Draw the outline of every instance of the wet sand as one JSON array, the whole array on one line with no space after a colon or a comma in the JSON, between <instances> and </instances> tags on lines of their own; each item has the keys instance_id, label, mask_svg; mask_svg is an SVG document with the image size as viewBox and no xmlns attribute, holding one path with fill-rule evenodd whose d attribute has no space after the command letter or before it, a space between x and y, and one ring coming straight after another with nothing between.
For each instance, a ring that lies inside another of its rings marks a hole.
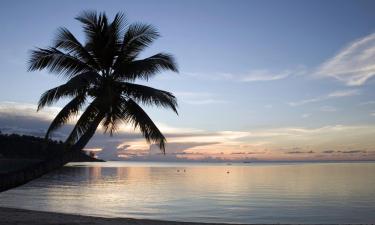
<instances>
[{"instance_id":1,"label":"wet sand","mask_svg":"<svg viewBox=\"0 0 375 225\"><path fill-rule=\"evenodd\" d=\"M148 220L142 219L120 218L110 218L94 217L68 214L47 212L34 211L28 210L8 208L0 208L0 224L3 225L66 225L207 225L211 224L214 225L214 223L203 223L181 222L168 221ZM224 225L223 223L220 225Z\"/></svg>"}]
</instances>

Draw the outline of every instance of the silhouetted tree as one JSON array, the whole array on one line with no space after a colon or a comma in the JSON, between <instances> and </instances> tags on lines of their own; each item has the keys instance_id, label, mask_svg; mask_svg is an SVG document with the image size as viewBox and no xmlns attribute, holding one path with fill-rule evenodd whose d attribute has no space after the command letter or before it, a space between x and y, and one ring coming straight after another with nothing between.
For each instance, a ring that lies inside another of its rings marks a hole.
<instances>
[{"instance_id":1,"label":"silhouetted tree","mask_svg":"<svg viewBox=\"0 0 375 225\"><path fill-rule=\"evenodd\" d=\"M47 91L41 96L38 105L38 110L54 103L64 97L68 97L72 100L64 106L52 122L46 134L46 139L55 130L79 113L81 109L85 108L67 139L66 144L71 148L62 160L52 160L36 168L35 174L23 176L30 177L22 182L24 183L49 171L65 164L71 159L73 153L84 148L100 124L103 126L104 130L112 135L118 128L119 123L124 122L130 124L141 131L147 141L157 143L161 150L165 153L165 137L142 108L139 104L152 105L164 107L171 109L177 113L177 102L174 95L165 91L133 83L138 79L147 80L163 70L178 72L173 56L163 53L159 53L147 58L139 59L140 53L159 37L158 31L151 25L139 23L127 25L123 14L118 12L110 23L105 13L98 13L90 11L86 11L75 18L82 23L85 36L85 43L81 44L67 28L60 28L52 47L44 48L38 48L32 51L29 63L29 71L41 70L45 69L60 75L69 80L64 84Z\"/></svg>"},{"instance_id":2,"label":"silhouetted tree","mask_svg":"<svg viewBox=\"0 0 375 225\"><path fill-rule=\"evenodd\" d=\"M47 105L51 105L63 97L73 98L58 114L51 124L47 132L46 137L73 116L75 116L86 103L91 100L76 124L66 141L69 144L74 144L73 149L82 149L92 136L101 122L106 132L113 133L117 129L120 122L130 123L141 131L147 141L157 143L164 152L165 138L144 110L140 107L139 103L170 108L177 113L176 107L177 105L176 98L168 92L133 83L137 79L147 80L162 70L178 71L173 57L169 54L161 53L142 59L138 59L139 54L154 41L160 35L152 25L137 23L126 26L123 13L118 13L110 24L105 13L84 12L75 19L82 22L86 38L86 44L81 44L67 28L60 28L53 47L33 49L29 63L29 71L48 69L52 73L60 74L68 79L67 83L44 92L39 101L38 110Z\"/></svg>"},{"instance_id":3,"label":"silhouetted tree","mask_svg":"<svg viewBox=\"0 0 375 225\"><path fill-rule=\"evenodd\" d=\"M0 161L1 158L17 160L18 159L25 159L44 160L62 156L65 151L65 146L63 142L49 139L47 140L43 138L32 136L27 135L11 134L4 134L0 133ZM98 161L90 157L83 151L76 155L79 157L72 160L76 161Z\"/></svg>"}]
</instances>

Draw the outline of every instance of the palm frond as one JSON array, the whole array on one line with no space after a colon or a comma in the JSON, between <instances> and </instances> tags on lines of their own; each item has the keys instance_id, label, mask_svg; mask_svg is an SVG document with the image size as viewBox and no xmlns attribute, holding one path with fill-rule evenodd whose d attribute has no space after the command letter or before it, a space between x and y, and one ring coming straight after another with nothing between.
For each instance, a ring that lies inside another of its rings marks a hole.
<instances>
[{"instance_id":1,"label":"palm frond","mask_svg":"<svg viewBox=\"0 0 375 225\"><path fill-rule=\"evenodd\" d=\"M100 28L98 24L99 24L98 19L98 15L96 11L82 11L75 19L79 21L83 24L84 31L86 34L87 41L89 41L96 33Z\"/></svg>"},{"instance_id":2,"label":"palm frond","mask_svg":"<svg viewBox=\"0 0 375 225\"><path fill-rule=\"evenodd\" d=\"M71 100L68 104L64 106L62 110L59 112L51 123L46 133L45 138L47 139L53 131L57 129L62 125L66 123L73 116L78 114L79 110L83 105L84 104L86 99L86 95L84 94L80 94Z\"/></svg>"},{"instance_id":3,"label":"palm frond","mask_svg":"<svg viewBox=\"0 0 375 225\"><path fill-rule=\"evenodd\" d=\"M111 136L118 130L118 126L121 121L123 118L124 107L126 103L126 98L120 95L116 96L117 97L112 98L110 105L105 113L103 122L102 123L103 128L104 126L104 131L105 133L109 132Z\"/></svg>"},{"instance_id":4,"label":"palm frond","mask_svg":"<svg viewBox=\"0 0 375 225\"><path fill-rule=\"evenodd\" d=\"M59 100L63 97L70 96L74 96L78 94L76 89L66 85L67 84L64 84L46 91L41 96L38 102L38 106L37 111L38 111L46 106L47 106L51 105Z\"/></svg>"},{"instance_id":5,"label":"palm frond","mask_svg":"<svg viewBox=\"0 0 375 225\"><path fill-rule=\"evenodd\" d=\"M99 75L95 73L91 72L87 72L78 75L72 78L66 83L57 87L51 89L47 91L42 94L38 103L38 109L36 110L39 110L45 106L50 105L58 101L60 98L68 96L76 96L80 94L85 93L91 85L95 84L99 78Z\"/></svg>"},{"instance_id":6,"label":"palm frond","mask_svg":"<svg viewBox=\"0 0 375 225\"><path fill-rule=\"evenodd\" d=\"M114 19L111 24L108 25L108 30L107 28L106 33L103 33L103 36L101 41L103 42L103 48L101 51L101 60L103 65L106 70L107 68L107 72L109 75L109 72L112 68L116 60L118 55L121 50L123 34L123 31L126 23L125 21L125 17L123 13L117 13Z\"/></svg>"},{"instance_id":7,"label":"palm frond","mask_svg":"<svg viewBox=\"0 0 375 225\"><path fill-rule=\"evenodd\" d=\"M114 19L109 25L108 19L105 13L98 13L90 11L83 11L76 19L83 23L84 31L86 35L86 43L85 48L92 54L96 61L100 66L102 73L108 74L112 67L117 56L118 52L120 52L122 44L122 37L123 29L125 26L124 18L124 14L120 13L116 14Z\"/></svg>"},{"instance_id":8,"label":"palm frond","mask_svg":"<svg viewBox=\"0 0 375 225\"><path fill-rule=\"evenodd\" d=\"M133 58L134 58L144 49L150 45L153 41L157 39L160 35L156 28L153 26L149 24L138 23L134 23L129 26L127 31L124 36L123 45L123 49L127 55L132 57Z\"/></svg>"},{"instance_id":9,"label":"palm frond","mask_svg":"<svg viewBox=\"0 0 375 225\"><path fill-rule=\"evenodd\" d=\"M178 114L177 109L177 99L172 93L165 91L157 89L142 85L126 82L119 82L123 91L125 95L131 98L137 102L140 102L146 105L153 105L160 106L172 109L176 114Z\"/></svg>"},{"instance_id":10,"label":"palm frond","mask_svg":"<svg viewBox=\"0 0 375 225\"><path fill-rule=\"evenodd\" d=\"M158 128L144 110L135 102L131 99L127 99L124 109L123 116L125 122L131 123L134 127L135 128L139 128L145 138L149 143L153 142L157 143L160 149L165 153L165 147L166 139L159 129Z\"/></svg>"},{"instance_id":11,"label":"palm frond","mask_svg":"<svg viewBox=\"0 0 375 225\"><path fill-rule=\"evenodd\" d=\"M139 53L147 47L156 39L160 36L156 28L151 25L139 23L135 23L130 25L125 33L121 48L118 57L114 66L115 69L122 64L134 60L139 54Z\"/></svg>"},{"instance_id":12,"label":"palm frond","mask_svg":"<svg viewBox=\"0 0 375 225\"><path fill-rule=\"evenodd\" d=\"M69 78L74 77L76 74L91 71L94 69L76 57L72 55L62 52L55 48L47 48L45 49L39 48L32 51L31 56L29 62L28 61L29 66L28 70L31 71L47 69L52 73L61 74Z\"/></svg>"},{"instance_id":13,"label":"palm frond","mask_svg":"<svg viewBox=\"0 0 375 225\"><path fill-rule=\"evenodd\" d=\"M115 76L123 80L128 80L132 81L137 79L141 79L148 80L152 76L164 70L170 70L174 72L178 72L177 65L173 56L169 54L161 53L152 56L141 60L135 60L131 62L122 64L118 68L115 72Z\"/></svg>"},{"instance_id":14,"label":"palm frond","mask_svg":"<svg viewBox=\"0 0 375 225\"><path fill-rule=\"evenodd\" d=\"M66 50L70 54L78 58L83 62L88 64L93 68L100 70L99 66L92 56L87 50L75 37L67 28L62 27L58 29L58 31L56 37L54 41L54 45L56 48L60 48Z\"/></svg>"},{"instance_id":15,"label":"palm frond","mask_svg":"<svg viewBox=\"0 0 375 225\"><path fill-rule=\"evenodd\" d=\"M110 36L114 37L115 41L116 39L116 45L117 43L120 47L122 44L122 39L124 34L124 30L127 24L126 17L124 13L119 12L119 13L116 14L112 22L109 26L109 30L111 34Z\"/></svg>"}]
</instances>

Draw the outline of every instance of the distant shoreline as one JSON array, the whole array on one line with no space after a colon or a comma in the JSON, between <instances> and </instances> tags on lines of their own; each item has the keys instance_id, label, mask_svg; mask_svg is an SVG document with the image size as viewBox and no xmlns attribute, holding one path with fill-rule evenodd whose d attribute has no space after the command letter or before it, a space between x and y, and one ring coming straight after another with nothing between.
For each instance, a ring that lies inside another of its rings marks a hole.
<instances>
[{"instance_id":1,"label":"distant shoreline","mask_svg":"<svg viewBox=\"0 0 375 225\"><path fill-rule=\"evenodd\" d=\"M207 223L185 222L168 221L156 220L140 219L124 218L112 218L96 217L77 215L68 214L51 212L45 212L29 210L10 208L6 208L0 207L0 220L2 225L17 225L21 224L34 225L54 225L58 224L73 225L79 224L102 225L228 225L228 223Z\"/></svg>"},{"instance_id":2,"label":"distant shoreline","mask_svg":"<svg viewBox=\"0 0 375 225\"><path fill-rule=\"evenodd\" d=\"M271 163L289 164L292 163L375 163L375 160L323 160L317 161L319 160L301 161L192 161L194 160L188 161L182 161L184 160L178 161L165 161L159 160L161 161L151 160L147 161L137 160L103 160L97 162L113 162L140 163L181 163L181 164L185 163L200 164L204 163L217 164L261 164L266 163L264 164ZM70 162L73 163L80 163L78 162ZM90 162L91 161L86 161L86 162ZM85 161L81 162L85 163Z\"/></svg>"}]
</instances>

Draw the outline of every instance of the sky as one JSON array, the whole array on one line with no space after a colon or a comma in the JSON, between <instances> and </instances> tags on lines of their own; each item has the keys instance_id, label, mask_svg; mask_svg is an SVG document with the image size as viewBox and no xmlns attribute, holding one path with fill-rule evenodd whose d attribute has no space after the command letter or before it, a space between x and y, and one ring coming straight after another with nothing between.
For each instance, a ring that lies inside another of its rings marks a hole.
<instances>
[{"instance_id":1,"label":"sky","mask_svg":"<svg viewBox=\"0 0 375 225\"><path fill-rule=\"evenodd\" d=\"M179 116L165 109L145 107L147 112L167 137L166 155L161 154L156 146L147 144L138 133L126 125L114 136L110 137L99 130L87 148L100 151L99 156L108 160L199 161L331 160L375 160L375 27L375 1L157 1L66 1L62 4L52 1L13 1L0 1L1 34L0 39L0 131L7 133L13 132L37 135L43 135L53 117L64 104L66 100L37 113L36 106L38 98L45 91L66 81L46 72L27 72L27 62L31 49L50 46L58 28L62 26L67 27L82 42L84 38L80 23L73 18L84 10L104 11L111 18L119 11L126 13L128 22L141 22L153 24L162 35L141 57L146 57L159 52L170 52L176 57L180 73L161 72L146 85L173 92L177 96L179 105ZM54 134L55 138L62 139L67 135L74 121ZM137 83L145 84L144 80Z\"/></svg>"}]
</instances>

